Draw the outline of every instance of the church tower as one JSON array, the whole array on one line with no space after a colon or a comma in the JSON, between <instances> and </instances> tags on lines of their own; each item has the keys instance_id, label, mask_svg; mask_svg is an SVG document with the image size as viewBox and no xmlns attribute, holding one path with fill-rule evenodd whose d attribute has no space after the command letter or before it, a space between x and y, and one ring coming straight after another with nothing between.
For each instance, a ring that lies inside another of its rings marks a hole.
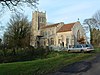
<instances>
[{"instance_id":1,"label":"church tower","mask_svg":"<svg viewBox=\"0 0 100 75\"><path fill-rule=\"evenodd\" d=\"M32 21L31 34L31 44L32 46L36 46L37 35L38 36L40 36L40 31L42 27L46 26L46 12L42 12L36 11L32 13Z\"/></svg>"}]
</instances>

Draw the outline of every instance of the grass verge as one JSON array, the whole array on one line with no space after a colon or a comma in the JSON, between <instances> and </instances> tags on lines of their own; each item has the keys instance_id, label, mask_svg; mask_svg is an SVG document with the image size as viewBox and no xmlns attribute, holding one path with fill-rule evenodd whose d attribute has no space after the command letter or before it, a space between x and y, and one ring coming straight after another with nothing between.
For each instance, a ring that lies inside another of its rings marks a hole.
<instances>
[{"instance_id":1,"label":"grass verge","mask_svg":"<svg viewBox=\"0 0 100 75\"><path fill-rule=\"evenodd\" d=\"M95 51L96 53L100 53L100 47L95 47Z\"/></svg>"},{"instance_id":2,"label":"grass verge","mask_svg":"<svg viewBox=\"0 0 100 75\"><path fill-rule=\"evenodd\" d=\"M32 61L22 62L8 63L0 64L0 75L46 75L46 74L57 70L64 66L72 63L75 62L85 59L93 54L87 53L71 53L61 52L57 52L55 57L53 57L45 59L41 59Z\"/></svg>"}]
</instances>

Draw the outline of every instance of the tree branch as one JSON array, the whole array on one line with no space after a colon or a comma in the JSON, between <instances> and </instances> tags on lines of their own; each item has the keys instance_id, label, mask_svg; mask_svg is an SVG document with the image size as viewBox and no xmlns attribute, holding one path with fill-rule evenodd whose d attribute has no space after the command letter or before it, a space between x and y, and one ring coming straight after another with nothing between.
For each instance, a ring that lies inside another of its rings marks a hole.
<instances>
[{"instance_id":1,"label":"tree branch","mask_svg":"<svg viewBox=\"0 0 100 75\"><path fill-rule=\"evenodd\" d=\"M12 3L14 2L12 1L9 2L14 6L18 6L17 5L20 1L21 0L17 0L16 3Z\"/></svg>"}]
</instances>

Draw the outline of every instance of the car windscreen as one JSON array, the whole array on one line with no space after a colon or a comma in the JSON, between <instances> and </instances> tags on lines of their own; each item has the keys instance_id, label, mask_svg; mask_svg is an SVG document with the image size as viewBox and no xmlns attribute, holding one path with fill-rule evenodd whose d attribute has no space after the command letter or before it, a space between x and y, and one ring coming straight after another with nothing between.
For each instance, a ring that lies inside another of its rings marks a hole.
<instances>
[{"instance_id":1,"label":"car windscreen","mask_svg":"<svg viewBox=\"0 0 100 75\"><path fill-rule=\"evenodd\" d=\"M75 45L74 48L82 48L82 46L80 45Z\"/></svg>"},{"instance_id":2,"label":"car windscreen","mask_svg":"<svg viewBox=\"0 0 100 75\"><path fill-rule=\"evenodd\" d=\"M91 44L87 44L87 48L88 47L94 48L93 47Z\"/></svg>"}]
</instances>

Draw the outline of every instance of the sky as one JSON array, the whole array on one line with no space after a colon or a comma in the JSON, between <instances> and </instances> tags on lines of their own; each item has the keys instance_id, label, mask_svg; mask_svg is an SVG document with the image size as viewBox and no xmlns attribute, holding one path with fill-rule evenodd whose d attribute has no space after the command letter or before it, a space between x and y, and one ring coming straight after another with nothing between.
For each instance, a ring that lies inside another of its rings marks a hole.
<instances>
[{"instance_id":1,"label":"sky","mask_svg":"<svg viewBox=\"0 0 100 75\"><path fill-rule=\"evenodd\" d=\"M57 23L60 22L69 23L78 21L78 17L79 19L79 20L82 24L84 20L84 19L91 18L94 14L96 11L100 10L100 5L99 7L100 3L100 0L39 0L39 5L37 5L39 11L43 11L44 13L46 10L47 22L53 23ZM6 28L7 27L6 24L9 20L10 17L12 13L9 12L11 11L7 11L2 15L4 16L0 16L1 17L0 19L1 23L0 21L0 27L3 26ZM32 12L33 12L38 9L33 9L26 7L25 6L24 11L21 12L26 15L26 17L27 15L30 22L32 18ZM0 29L0 36L2 36L4 31L6 30L4 29Z\"/></svg>"},{"instance_id":2,"label":"sky","mask_svg":"<svg viewBox=\"0 0 100 75\"><path fill-rule=\"evenodd\" d=\"M39 8L40 11L46 11L47 15L47 21L50 22L62 22L60 21L67 23L74 22L78 20L78 17L79 19L81 22L81 24L84 20L84 19L92 17L92 16L96 11L100 9L99 4L100 6L100 0L40 0L39 3L40 3Z\"/></svg>"}]
</instances>

